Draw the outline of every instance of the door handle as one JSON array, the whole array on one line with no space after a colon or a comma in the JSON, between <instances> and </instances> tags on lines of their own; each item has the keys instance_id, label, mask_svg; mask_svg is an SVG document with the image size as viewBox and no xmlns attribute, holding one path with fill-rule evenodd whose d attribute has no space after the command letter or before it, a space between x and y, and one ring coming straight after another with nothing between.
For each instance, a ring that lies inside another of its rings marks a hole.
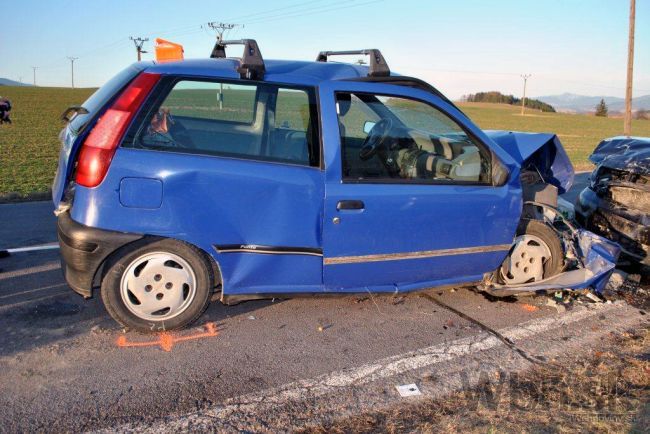
<instances>
[{"instance_id":1,"label":"door handle","mask_svg":"<svg viewBox=\"0 0 650 434\"><path fill-rule=\"evenodd\" d=\"M342 200L337 203L337 209L338 211L345 210L363 210L365 207L364 202L360 200Z\"/></svg>"}]
</instances>

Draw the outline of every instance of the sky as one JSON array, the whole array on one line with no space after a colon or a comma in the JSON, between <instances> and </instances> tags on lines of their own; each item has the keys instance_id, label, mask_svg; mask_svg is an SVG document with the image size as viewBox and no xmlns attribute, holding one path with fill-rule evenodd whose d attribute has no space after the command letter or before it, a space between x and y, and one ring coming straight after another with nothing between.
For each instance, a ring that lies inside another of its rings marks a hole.
<instances>
[{"instance_id":1,"label":"sky","mask_svg":"<svg viewBox=\"0 0 650 434\"><path fill-rule=\"evenodd\" d=\"M497 90L508 94L521 95L523 84L520 74L529 74L527 95L532 96L572 93L597 96L625 96L629 0L308 0L238 1L216 0L143 0L137 1L115 0L5 0L0 2L3 19L0 40L0 77L32 83L33 66L37 66L36 83L42 86L70 86L70 56L75 57L75 86L80 87L98 87L137 58L131 36L150 37L143 59L153 59L153 39L159 37L183 44L186 58L209 57L216 35L204 25L209 21L222 21L243 24L226 35L230 38L256 38L264 58L311 60L322 50L380 48L392 71L425 79L451 98L479 91ZM650 0L637 0L634 89L634 96L650 94Z\"/></svg>"}]
</instances>

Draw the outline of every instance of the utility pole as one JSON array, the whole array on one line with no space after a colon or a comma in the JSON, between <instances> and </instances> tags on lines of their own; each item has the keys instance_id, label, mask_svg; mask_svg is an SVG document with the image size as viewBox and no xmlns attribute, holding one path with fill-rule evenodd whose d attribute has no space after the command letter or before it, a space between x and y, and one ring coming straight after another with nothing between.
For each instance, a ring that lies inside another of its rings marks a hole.
<instances>
[{"instance_id":1,"label":"utility pole","mask_svg":"<svg viewBox=\"0 0 650 434\"><path fill-rule=\"evenodd\" d=\"M139 37L135 38L131 36L130 38L134 43L137 53L137 60L141 62L141 54L143 53L147 53L147 51L142 50L143 44L149 40L148 38L143 38Z\"/></svg>"},{"instance_id":2,"label":"utility pole","mask_svg":"<svg viewBox=\"0 0 650 434\"><path fill-rule=\"evenodd\" d=\"M19 76L19 81L22 85L23 83L23 76Z\"/></svg>"},{"instance_id":3,"label":"utility pole","mask_svg":"<svg viewBox=\"0 0 650 434\"><path fill-rule=\"evenodd\" d=\"M635 21L635 0L630 0L629 26L628 45L627 79L626 86L625 108L624 125L624 136L631 136L632 112L632 99L633 77L634 45Z\"/></svg>"},{"instance_id":4,"label":"utility pole","mask_svg":"<svg viewBox=\"0 0 650 434\"><path fill-rule=\"evenodd\" d=\"M226 31L231 30L240 25L238 24L218 22L208 22L207 25L217 33L217 42L223 42L223 36ZM218 96L219 104L219 109L222 110L223 108L223 83L220 83L220 91Z\"/></svg>"},{"instance_id":5,"label":"utility pole","mask_svg":"<svg viewBox=\"0 0 650 434\"><path fill-rule=\"evenodd\" d=\"M75 57L68 56L68 58L71 62L71 88L74 89L74 61L78 59L79 58Z\"/></svg>"},{"instance_id":6,"label":"utility pole","mask_svg":"<svg viewBox=\"0 0 650 434\"><path fill-rule=\"evenodd\" d=\"M523 116L525 112L525 107L526 91L527 81L531 76L531 74L525 74L521 75L521 77L524 81L523 92L521 110L521 115Z\"/></svg>"},{"instance_id":7,"label":"utility pole","mask_svg":"<svg viewBox=\"0 0 650 434\"><path fill-rule=\"evenodd\" d=\"M36 69L39 67L35 66L30 67L33 69L33 85L36 86Z\"/></svg>"}]
</instances>

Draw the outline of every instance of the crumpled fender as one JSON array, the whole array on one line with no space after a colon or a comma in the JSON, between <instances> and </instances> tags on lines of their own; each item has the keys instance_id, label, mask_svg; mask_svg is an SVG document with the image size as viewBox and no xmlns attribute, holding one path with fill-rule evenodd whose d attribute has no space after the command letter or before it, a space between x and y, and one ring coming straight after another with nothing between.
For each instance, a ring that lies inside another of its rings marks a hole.
<instances>
[{"instance_id":1,"label":"crumpled fender","mask_svg":"<svg viewBox=\"0 0 650 434\"><path fill-rule=\"evenodd\" d=\"M524 284L514 285L484 284L482 289L500 296L504 295L549 290L573 290L591 288L600 294L607 284L616 264L621 248L615 243L605 238L583 229L577 229L574 234L574 239L582 263L580 267L564 272L541 281Z\"/></svg>"},{"instance_id":2,"label":"crumpled fender","mask_svg":"<svg viewBox=\"0 0 650 434\"><path fill-rule=\"evenodd\" d=\"M555 134L545 133L532 133L492 130L485 130L485 134L505 151L509 153L522 168L536 170L541 174L546 182L557 187L559 194L563 194L571 188L574 178L574 169L559 139Z\"/></svg>"}]
</instances>

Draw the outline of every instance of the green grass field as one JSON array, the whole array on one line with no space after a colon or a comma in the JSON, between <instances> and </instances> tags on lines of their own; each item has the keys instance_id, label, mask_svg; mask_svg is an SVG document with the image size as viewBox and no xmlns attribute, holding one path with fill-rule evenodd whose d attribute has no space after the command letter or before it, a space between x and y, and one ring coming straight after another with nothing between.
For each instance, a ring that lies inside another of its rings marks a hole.
<instances>
[{"instance_id":1,"label":"green grass field","mask_svg":"<svg viewBox=\"0 0 650 434\"><path fill-rule=\"evenodd\" d=\"M21 197L36 193L47 192L50 188L56 170L59 148L58 135L64 124L59 118L62 112L69 106L82 103L95 89L78 89L0 86L0 95L11 100L13 105L11 116L13 123L0 125L0 197L14 193Z\"/></svg>"},{"instance_id":2,"label":"green grass field","mask_svg":"<svg viewBox=\"0 0 650 434\"><path fill-rule=\"evenodd\" d=\"M0 124L0 198L29 196L35 193L43 193L49 190L56 168L59 148L58 134L64 124L58 118L66 107L82 103L95 89L83 89L16 87L0 86L0 95L7 97L12 101L14 107L11 113L13 125ZM582 115L572 115L529 111L527 116L519 116L519 108L501 104L461 103L460 107L482 128L524 131L553 132L558 134L577 170L588 170L592 167L586 158L601 139L621 134L623 120ZM633 134L641 136L650 136L650 121L633 121Z\"/></svg>"},{"instance_id":3,"label":"green grass field","mask_svg":"<svg viewBox=\"0 0 650 434\"><path fill-rule=\"evenodd\" d=\"M555 113L544 113L527 109L526 115L520 116L520 107L501 104L479 103L460 103L459 107L483 129L489 129L536 132L547 132L557 134L577 170L590 170L594 167L587 159L597 144L604 138L621 135L623 128L623 118L606 118L587 115L578 115ZM632 133L636 136L650 137L650 121L642 120L633 120Z\"/></svg>"}]
</instances>

